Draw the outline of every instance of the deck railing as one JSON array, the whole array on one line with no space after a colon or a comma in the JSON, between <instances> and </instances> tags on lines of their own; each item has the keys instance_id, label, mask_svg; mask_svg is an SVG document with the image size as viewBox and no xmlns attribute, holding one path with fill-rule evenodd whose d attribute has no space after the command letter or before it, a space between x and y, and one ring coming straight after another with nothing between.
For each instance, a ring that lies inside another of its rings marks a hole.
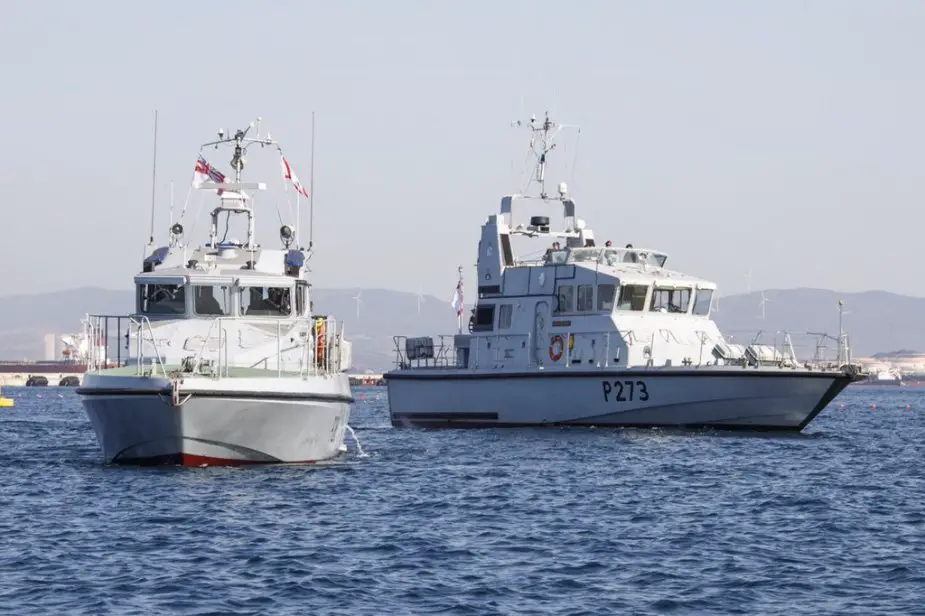
<instances>
[{"instance_id":1,"label":"deck railing","mask_svg":"<svg viewBox=\"0 0 925 616\"><path fill-rule=\"evenodd\" d=\"M145 315L101 315L88 315L84 331L88 345L87 372L95 372L119 366L134 366L136 375L166 376L177 370L220 378L229 376L231 368L249 368L275 371L278 376L307 376L347 371L350 361L350 345L345 341L343 326L332 317L316 317L274 322L264 319L233 317L212 318L204 335L198 331L184 339L167 341L159 330L168 323L181 323L186 321L152 321ZM250 347L235 347L230 343L229 330L239 336L243 325L253 325L266 337ZM254 359L254 350L264 347L270 350ZM207 319L196 319L201 324ZM174 343L179 344L182 350L178 350Z\"/></svg>"},{"instance_id":2,"label":"deck railing","mask_svg":"<svg viewBox=\"0 0 925 616\"><path fill-rule=\"evenodd\" d=\"M703 331L695 332L700 344L682 343L682 336L668 328L644 333L631 330L615 331L550 332L547 336L560 335L563 343L559 366L569 367L577 365L587 368L592 366L573 359L573 344L579 337L603 342L604 350L593 366L601 368L626 367L626 358L621 356L622 349L640 348L644 362L632 362L634 366L653 366L680 365L693 367L723 365L748 367L752 366L805 367L822 370L836 370L852 362L848 335L835 336L823 333L776 331L734 332L718 337ZM429 369L479 367L518 362L513 356L499 357L500 353L516 354L518 350L526 351L519 366L528 368L537 367L535 354L540 351L533 348L533 334L494 334L439 335L435 337L418 337L394 336L395 364L398 369ZM662 352L665 345L676 348L685 346L690 355L673 364L667 361L659 362L653 359L671 354Z\"/></svg>"}]
</instances>

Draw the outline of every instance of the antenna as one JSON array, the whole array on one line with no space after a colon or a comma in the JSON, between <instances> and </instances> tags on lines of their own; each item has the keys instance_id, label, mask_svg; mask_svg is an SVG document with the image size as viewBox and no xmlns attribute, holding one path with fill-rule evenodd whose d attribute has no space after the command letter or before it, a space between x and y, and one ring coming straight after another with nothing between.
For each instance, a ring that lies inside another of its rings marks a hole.
<instances>
[{"instance_id":1,"label":"antenna","mask_svg":"<svg viewBox=\"0 0 925 616\"><path fill-rule=\"evenodd\" d=\"M530 148L537 157L536 169L531 181L540 183L540 198L544 200L549 199L545 189L545 174L548 156L557 145L554 141L557 134L564 128L578 128L577 126L561 124L551 121L548 110L542 123L537 123L536 116L531 116L530 120L525 122L518 120L513 121L510 125L519 127L526 124L531 133Z\"/></svg>"},{"instance_id":2,"label":"antenna","mask_svg":"<svg viewBox=\"0 0 925 616\"><path fill-rule=\"evenodd\" d=\"M157 149L158 115L158 110L155 110L154 115L154 140L153 151L152 174L152 186L151 209L150 229L149 238L149 245L153 248L154 242L155 204L156 202L156 171Z\"/></svg>"},{"instance_id":3,"label":"antenna","mask_svg":"<svg viewBox=\"0 0 925 616\"><path fill-rule=\"evenodd\" d=\"M247 239L244 248L252 253L256 249L255 234L254 207L247 202L249 198L240 185L242 173L248 148L255 143L261 146L274 145L282 152L278 143L272 139L269 133L264 137L259 137L261 119L259 116L244 129L235 131L233 135L227 136L223 129L218 129L218 140L202 144L200 150L210 147L218 149L219 145L233 144L233 155L230 163L235 175L234 183L239 185L235 190L218 189L223 204L212 211L212 222L210 234L210 244L214 246L218 239L217 223L219 213L224 211L230 214L246 214L248 219ZM205 162L205 168L202 173L207 174L211 180L217 184L225 183L224 176ZM256 127L258 137L247 137L248 133ZM259 183L250 186L262 191L265 186ZM226 201L232 201L232 205L226 205Z\"/></svg>"},{"instance_id":4,"label":"antenna","mask_svg":"<svg viewBox=\"0 0 925 616\"><path fill-rule=\"evenodd\" d=\"M313 243L313 205L314 191L313 187L314 173L315 145L315 112L312 110L311 137L311 152L309 190L309 207L310 211L309 234L309 249L311 250Z\"/></svg>"}]
</instances>

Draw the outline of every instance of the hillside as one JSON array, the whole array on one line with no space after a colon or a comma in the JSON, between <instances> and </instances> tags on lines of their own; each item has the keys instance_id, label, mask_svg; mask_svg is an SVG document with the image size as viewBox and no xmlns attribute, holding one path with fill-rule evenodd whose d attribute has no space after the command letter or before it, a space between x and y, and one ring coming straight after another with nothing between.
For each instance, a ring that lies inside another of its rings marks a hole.
<instances>
[{"instance_id":1,"label":"hillside","mask_svg":"<svg viewBox=\"0 0 925 616\"><path fill-rule=\"evenodd\" d=\"M813 341L798 333L810 331L837 333L838 322L837 301L846 299L845 328L849 332L855 356L904 349L925 349L925 329L919 325L920 315L925 314L925 299L905 296L879 291L844 293L818 289L765 290L765 319L761 312L761 291L721 298L714 318L726 334L749 337L759 330L769 332L767 340L771 340L775 330L793 331L798 353L806 354ZM315 311L333 315L345 322L347 334L354 344L354 370L379 372L391 368L394 355L392 336L452 334L455 330L455 317L448 298L425 296L418 312L418 299L415 294L381 289L362 289L358 318L355 297L358 289L314 289ZM0 320L4 325L0 335L0 359L42 359L43 337L46 333L62 334L74 331L85 312L119 314L129 310L133 303L133 292L86 288L79 288L52 293L0 298Z\"/></svg>"}]
</instances>

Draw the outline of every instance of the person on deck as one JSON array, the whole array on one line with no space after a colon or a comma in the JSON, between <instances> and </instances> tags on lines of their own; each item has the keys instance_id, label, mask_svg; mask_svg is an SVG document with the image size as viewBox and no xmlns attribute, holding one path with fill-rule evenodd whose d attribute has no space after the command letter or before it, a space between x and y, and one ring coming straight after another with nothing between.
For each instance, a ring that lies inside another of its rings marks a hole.
<instances>
[{"instance_id":1,"label":"person on deck","mask_svg":"<svg viewBox=\"0 0 925 616\"><path fill-rule=\"evenodd\" d=\"M560 250L560 246L559 242L553 242L552 247L547 249L544 256L544 259L547 263L551 261L553 252Z\"/></svg>"}]
</instances>

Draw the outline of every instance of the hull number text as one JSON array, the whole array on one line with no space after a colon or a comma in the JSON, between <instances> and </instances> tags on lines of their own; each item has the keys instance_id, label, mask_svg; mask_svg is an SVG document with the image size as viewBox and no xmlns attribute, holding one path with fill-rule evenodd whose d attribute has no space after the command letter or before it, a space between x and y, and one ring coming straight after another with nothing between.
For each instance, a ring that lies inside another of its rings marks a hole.
<instances>
[{"instance_id":1,"label":"hull number text","mask_svg":"<svg viewBox=\"0 0 925 616\"><path fill-rule=\"evenodd\" d=\"M628 402L639 401L644 402L648 400L649 396L645 382L641 380L612 381L602 380L603 397L605 402Z\"/></svg>"}]
</instances>

